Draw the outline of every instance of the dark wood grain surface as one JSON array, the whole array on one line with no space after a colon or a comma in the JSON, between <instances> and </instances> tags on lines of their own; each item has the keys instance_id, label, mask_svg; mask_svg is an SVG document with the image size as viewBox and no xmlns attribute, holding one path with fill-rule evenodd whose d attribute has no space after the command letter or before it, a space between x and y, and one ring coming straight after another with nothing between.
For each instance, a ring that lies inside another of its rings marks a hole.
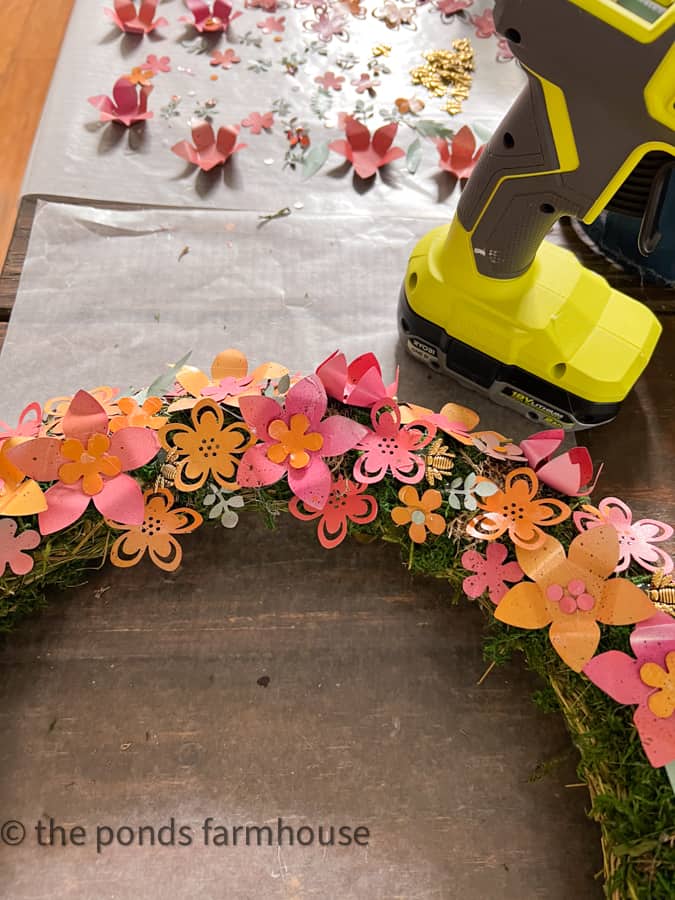
<instances>
[{"instance_id":1,"label":"dark wood grain surface","mask_svg":"<svg viewBox=\"0 0 675 900\"><path fill-rule=\"evenodd\" d=\"M485 669L481 656L482 617L472 605L451 606L442 582L409 579L394 547L349 543L330 554L320 549L310 527L288 519L271 533L254 517L244 517L235 531L205 530L185 540L185 566L173 576L145 564L130 572L103 570L82 587L60 597L0 648L0 817L21 819L30 829L38 819L86 827L86 846L37 848L31 832L21 847L0 846L1 895L17 900L113 898L345 900L532 898L600 898L598 829L584 816L589 797L574 775L575 759L560 719L539 713L529 698L537 682L515 661L478 684ZM665 332L655 358L614 424L583 437L605 466L601 493L618 493L639 511L675 518L672 486L675 320L667 311L671 292L639 286L604 263L565 225L554 236L661 313ZM204 847L200 825L208 815L222 825L275 824L279 815L291 825L348 824L369 827L368 848ZM172 818L191 827L195 842L189 847L114 846L95 853L95 825L164 825ZM29 198L23 202L0 288L0 319L7 321L18 285L35 205Z\"/></svg>"}]
</instances>

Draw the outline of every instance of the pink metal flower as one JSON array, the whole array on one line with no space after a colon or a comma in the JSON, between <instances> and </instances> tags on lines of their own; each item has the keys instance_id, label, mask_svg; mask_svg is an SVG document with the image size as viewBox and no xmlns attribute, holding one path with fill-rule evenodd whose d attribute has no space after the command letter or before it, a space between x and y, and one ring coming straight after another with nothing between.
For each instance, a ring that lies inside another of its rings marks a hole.
<instances>
[{"instance_id":1,"label":"pink metal flower","mask_svg":"<svg viewBox=\"0 0 675 900\"><path fill-rule=\"evenodd\" d=\"M104 8L104 12L121 30L129 33L144 34L150 33L157 28L168 25L167 19L163 18L152 20L159 0L141 0L138 15L133 0L114 0L114 9Z\"/></svg>"},{"instance_id":2,"label":"pink metal flower","mask_svg":"<svg viewBox=\"0 0 675 900\"><path fill-rule=\"evenodd\" d=\"M298 381L287 393L283 408L276 400L266 397L244 396L240 397L240 409L246 423L255 433L260 442L246 451L239 466L237 480L241 487L258 487L275 483L286 474L292 492L310 508L322 510L328 500L331 487L331 473L323 458L340 455L353 448L367 434L367 428L343 416L333 415L325 418L327 409L327 396L321 381L314 375Z\"/></svg>"},{"instance_id":3,"label":"pink metal flower","mask_svg":"<svg viewBox=\"0 0 675 900\"><path fill-rule=\"evenodd\" d=\"M343 156L351 162L357 175L362 178L368 178L374 175L378 169L405 155L404 149L391 146L397 133L398 126L395 122L378 128L371 137L369 130L365 125L350 116L345 116L345 128L346 140L337 140L330 143L328 148Z\"/></svg>"},{"instance_id":4,"label":"pink metal flower","mask_svg":"<svg viewBox=\"0 0 675 900\"><path fill-rule=\"evenodd\" d=\"M194 146L185 140L176 144L171 148L173 153L190 163L198 166L204 171L209 171L215 167L224 164L235 153L246 148L247 144L238 144L239 125L223 126L219 128L216 136L210 123L203 121L192 128L192 135Z\"/></svg>"},{"instance_id":5,"label":"pink metal flower","mask_svg":"<svg viewBox=\"0 0 675 900\"><path fill-rule=\"evenodd\" d=\"M471 23L474 24L476 37L486 39L494 35L496 31L492 9L487 9L480 15L474 15L470 16Z\"/></svg>"},{"instance_id":6,"label":"pink metal flower","mask_svg":"<svg viewBox=\"0 0 675 900\"><path fill-rule=\"evenodd\" d=\"M382 400L395 397L398 386L398 369L393 383L386 386L383 381L381 367L376 357L371 352L361 355L348 365L344 353L336 351L318 366L316 373L330 397L349 405L369 408Z\"/></svg>"},{"instance_id":7,"label":"pink metal flower","mask_svg":"<svg viewBox=\"0 0 675 900\"><path fill-rule=\"evenodd\" d=\"M40 544L40 535L34 530L25 530L16 537L17 523L12 519L0 519L0 577L2 577L8 565L15 575L25 575L33 569L34 559L24 551L35 548Z\"/></svg>"},{"instance_id":8,"label":"pink metal flower","mask_svg":"<svg viewBox=\"0 0 675 900\"><path fill-rule=\"evenodd\" d=\"M21 413L16 428L1 420L0 421L0 442L12 437L35 437L38 435L42 421L42 409L38 403L34 402L24 408Z\"/></svg>"},{"instance_id":9,"label":"pink metal flower","mask_svg":"<svg viewBox=\"0 0 675 900\"><path fill-rule=\"evenodd\" d=\"M256 112L252 112L240 123L244 127L250 129L251 134L256 135L261 133L264 128L267 132L273 127L274 121L274 116L272 112L267 112L263 114Z\"/></svg>"},{"instance_id":10,"label":"pink metal flower","mask_svg":"<svg viewBox=\"0 0 675 900\"><path fill-rule=\"evenodd\" d=\"M226 376L220 380L217 384L204 387L201 391L201 396L209 397L218 403L226 403L243 395L252 393L251 388L254 380L252 376L240 378L230 376Z\"/></svg>"},{"instance_id":11,"label":"pink metal flower","mask_svg":"<svg viewBox=\"0 0 675 900\"><path fill-rule=\"evenodd\" d=\"M357 94L361 94L367 91L372 95L374 95L376 87L380 85L380 81L376 79L372 79L368 73L362 73L358 79L352 79L351 84L355 86Z\"/></svg>"},{"instance_id":12,"label":"pink metal flower","mask_svg":"<svg viewBox=\"0 0 675 900\"><path fill-rule=\"evenodd\" d=\"M23 472L40 482L58 481L44 493L48 509L38 515L40 532L44 535L66 528L82 515L91 501L104 517L125 524L139 524L143 522L144 508L142 492L136 480L125 473L145 465L157 454L159 446L155 432L150 429L133 427L122 428L110 435L108 415L98 401L85 391L79 391L74 397L63 420L64 439L41 437L24 442L8 450L8 459Z\"/></svg>"},{"instance_id":13,"label":"pink metal flower","mask_svg":"<svg viewBox=\"0 0 675 900\"><path fill-rule=\"evenodd\" d=\"M348 40L349 36L346 28L347 22L346 16L342 14L338 14L330 15L323 6L321 11L317 19L313 21L306 21L302 24L304 28L315 33L319 40L325 43L329 43L334 36L343 41Z\"/></svg>"},{"instance_id":14,"label":"pink metal flower","mask_svg":"<svg viewBox=\"0 0 675 900\"><path fill-rule=\"evenodd\" d=\"M594 477L594 466L588 450L584 447L574 447L557 456L553 456L563 443L565 432L561 429L551 429L534 434L521 442L520 447L530 467L534 469L540 481L548 485L560 493L575 497L586 496L592 492L602 469L600 465Z\"/></svg>"},{"instance_id":15,"label":"pink metal flower","mask_svg":"<svg viewBox=\"0 0 675 900\"><path fill-rule=\"evenodd\" d=\"M435 138L434 142L439 152L439 165L441 169L450 173L459 179L469 178L483 151L484 145L476 151L476 140L469 126L463 126L453 138L450 143L443 138Z\"/></svg>"},{"instance_id":16,"label":"pink metal flower","mask_svg":"<svg viewBox=\"0 0 675 900\"><path fill-rule=\"evenodd\" d=\"M661 569L667 574L673 571L674 563L670 555L660 548L652 545L669 540L673 535L673 528L668 524L652 519L643 519L633 522L631 509L620 499L610 497L600 501L597 508L590 505L583 506L581 510L574 513L574 522L580 532L603 525L612 525L618 533L621 553L615 572L624 571L629 568L632 560L644 569L651 572Z\"/></svg>"},{"instance_id":17,"label":"pink metal flower","mask_svg":"<svg viewBox=\"0 0 675 900\"><path fill-rule=\"evenodd\" d=\"M479 597L487 590L492 601L496 606L508 591L505 582L516 583L522 580L524 576L523 571L518 563L514 561L505 563L508 552L507 548L499 543L492 543L487 546L485 558L477 550L466 550L462 556L461 561L464 568L477 573L464 579L463 584L463 590L468 597L475 599Z\"/></svg>"},{"instance_id":18,"label":"pink metal flower","mask_svg":"<svg viewBox=\"0 0 675 900\"><path fill-rule=\"evenodd\" d=\"M642 742L643 748L652 766L661 767L675 760L675 619L665 613L658 613L634 627L630 637L631 647L636 659L616 650L597 655L584 666L583 671L594 684L620 704L630 705L637 704L633 720Z\"/></svg>"},{"instance_id":19,"label":"pink metal flower","mask_svg":"<svg viewBox=\"0 0 675 900\"><path fill-rule=\"evenodd\" d=\"M375 483L381 481L389 471L399 481L410 484L418 483L424 477L425 463L423 456L419 452L431 442L436 432L435 427L426 423L416 422L401 427L401 412L395 401L387 400L371 409L371 419L373 430L367 432L355 448L363 453L355 462L354 475L357 481L364 483Z\"/></svg>"},{"instance_id":20,"label":"pink metal flower","mask_svg":"<svg viewBox=\"0 0 675 900\"><path fill-rule=\"evenodd\" d=\"M155 113L146 111L148 98L153 89L153 85L142 85L137 87L126 77L121 77L115 83L112 90L112 98L105 95L99 95L88 98L88 102L100 111L99 121L104 122L115 121L128 127L136 122L151 119Z\"/></svg>"},{"instance_id":21,"label":"pink metal flower","mask_svg":"<svg viewBox=\"0 0 675 900\"><path fill-rule=\"evenodd\" d=\"M317 537L322 546L328 549L336 547L347 537L349 521L358 524L368 524L376 518L378 509L376 498L364 493L367 488L365 484L359 485L342 476L333 481L328 499L323 509L308 508L295 496L289 503L289 510L293 516L303 521L311 521L318 518Z\"/></svg>"},{"instance_id":22,"label":"pink metal flower","mask_svg":"<svg viewBox=\"0 0 675 900\"><path fill-rule=\"evenodd\" d=\"M333 72L329 71L317 77L313 80L326 90L330 90L341 91L345 78L341 76L336 76Z\"/></svg>"},{"instance_id":23,"label":"pink metal flower","mask_svg":"<svg viewBox=\"0 0 675 900\"><path fill-rule=\"evenodd\" d=\"M185 17L180 17L179 21L191 24L200 33L207 32L211 33L227 31L232 21L241 15L241 12L233 12L232 6L224 0L214 0L212 9L205 0L185 0L186 5L193 15L193 18Z\"/></svg>"},{"instance_id":24,"label":"pink metal flower","mask_svg":"<svg viewBox=\"0 0 675 900\"><path fill-rule=\"evenodd\" d=\"M171 72L170 61L170 57L166 56L158 57L154 54L150 54L141 68L145 70L149 70L153 72L153 74L166 73Z\"/></svg>"},{"instance_id":25,"label":"pink metal flower","mask_svg":"<svg viewBox=\"0 0 675 900\"><path fill-rule=\"evenodd\" d=\"M285 31L285 16L279 17L270 16L266 19L257 23L257 27L265 34L282 33Z\"/></svg>"}]
</instances>

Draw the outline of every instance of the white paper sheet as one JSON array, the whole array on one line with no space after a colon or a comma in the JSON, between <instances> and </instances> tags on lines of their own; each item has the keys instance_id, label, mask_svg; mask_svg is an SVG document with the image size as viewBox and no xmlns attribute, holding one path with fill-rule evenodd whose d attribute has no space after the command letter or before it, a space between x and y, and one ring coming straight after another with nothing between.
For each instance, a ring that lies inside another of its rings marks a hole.
<instances>
[{"instance_id":1,"label":"white paper sheet","mask_svg":"<svg viewBox=\"0 0 675 900\"><path fill-rule=\"evenodd\" d=\"M114 210L45 202L38 207L17 300L0 360L0 383L12 387L1 392L0 418L11 422L26 403L108 383L126 390L145 386L191 349L193 364L207 369L216 353L230 346L239 347L254 364L273 359L296 371L310 372L338 347L351 358L370 349L377 353L388 376L401 364L400 397L437 408L450 399L479 410L484 425L519 438L532 431L529 421L494 405L411 359L398 341L396 314L397 298L410 250L426 231L443 220L357 216L310 216L303 210L261 226L257 213L162 209Z\"/></svg>"}]
</instances>

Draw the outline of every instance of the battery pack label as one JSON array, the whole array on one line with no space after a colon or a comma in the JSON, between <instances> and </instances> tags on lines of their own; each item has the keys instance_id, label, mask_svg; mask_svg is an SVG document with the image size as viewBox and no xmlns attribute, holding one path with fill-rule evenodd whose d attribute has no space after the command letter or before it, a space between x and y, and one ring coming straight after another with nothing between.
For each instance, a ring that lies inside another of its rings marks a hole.
<instances>
[{"instance_id":1,"label":"battery pack label","mask_svg":"<svg viewBox=\"0 0 675 900\"><path fill-rule=\"evenodd\" d=\"M427 363L434 361L438 362L438 352L437 348L427 342L415 337L408 337L407 343L409 353L421 361Z\"/></svg>"}]
</instances>

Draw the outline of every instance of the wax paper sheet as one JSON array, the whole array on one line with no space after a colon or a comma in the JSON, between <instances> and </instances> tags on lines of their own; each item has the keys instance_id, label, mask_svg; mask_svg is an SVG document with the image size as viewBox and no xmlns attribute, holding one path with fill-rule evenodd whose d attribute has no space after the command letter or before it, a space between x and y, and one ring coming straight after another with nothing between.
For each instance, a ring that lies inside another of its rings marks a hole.
<instances>
[{"instance_id":1,"label":"wax paper sheet","mask_svg":"<svg viewBox=\"0 0 675 900\"><path fill-rule=\"evenodd\" d=\"M308 212L394 212L411 215L443 205L453 211L459 189L450 194L447 177L439 171L437 150L432 141L423 138L420 168L412 176L401 159L369 185L353 185L353 171L334 153L319 173L303 183L301 172L283 168L288 143L282 121L294 118L308 128L313 145L345 137L337 122L339 112L354 112L360 100L371 132L385 122L381 111L392 111L396 99L417 96L427 103L419 118L436 120L455 130L468 123L485 137L497 126L525 79L513 60L498 62L505 54L489 27L491 0L476 0L464 13L444 19L434 2L417 7L413 30L403 26L394 31L371 14L384 6L380 0L366 0L363 20L346 13L346 39L322 43L310 26L317 21L311 6L299 8L283 2L273 16L285 18L283 34L266 34L258 27L271 13L234 4L243 14L234 21L226 35L203 38L178 19L188 13L182 0L166 0L156 10L170 22L148 37L122 34L102 12L110 0L76 0L24 183L24 193L159 205L249 209L284 206L289 195L301 196ZM196 173L169 149L189 135L194 112L212 99L217 103L210 111L215 126L239 123L253 112L264 114L279 100L288 104L287 115L276 115L272 132L255 135L241 129L250 147L210 176ZM431 49L448 48L456 38L469 38L475 52L475 70L470 95L461 114L453 118L442 110L443 101L412 85L408 70L423 63L422 53ZM119 125L99 123L96 110L86 101L90 95L109 94L116 79L143 65L148 55L169 56L171 72L159 72L153 79L154 90L148 101L155 118L128 130ZM378 77L374 96L355 90L377 43L392 49L381 61L390 71ZM321 97L315 78L329 71L345 78L342 89ZM233 49L242 61L228 70L210 65L211 51ZM396 143L406 149L415 140L416 132L402 124ZM295 74L289 74L282 60L294 56L302 62ZM349 70L340 68L337 61L349 53L357 60ZM180 98L173 115L170 111L171 99Z\"/></svg>"},{"instance_id":2,"label":"wax paper sheet","mask_svg":"<svg viewBox=\"0 0 675 900\"><path fill-rule=\"evenodd\" d=\"M310 372L338 347L350 358L374 350L388 379L401 366L399 397L436 409L451 400L480 411L482 425L522 439L533 430L530 422L431 371L407 355L397 337L396 301L411 248L440 219L335 215L326 218L295 209L286 218L263 222L257 212L239 211L97 208L45 202L38 207L17 299L0 359L0 383L13 386L1 393L0 418L13 422L27 403L105 383L127 389L145 387L171 363L193 350L191 363L207 369L216 353L230 346L245 351L251 366L273 359L295 371Z\"/></svg>"}]
</instances>

